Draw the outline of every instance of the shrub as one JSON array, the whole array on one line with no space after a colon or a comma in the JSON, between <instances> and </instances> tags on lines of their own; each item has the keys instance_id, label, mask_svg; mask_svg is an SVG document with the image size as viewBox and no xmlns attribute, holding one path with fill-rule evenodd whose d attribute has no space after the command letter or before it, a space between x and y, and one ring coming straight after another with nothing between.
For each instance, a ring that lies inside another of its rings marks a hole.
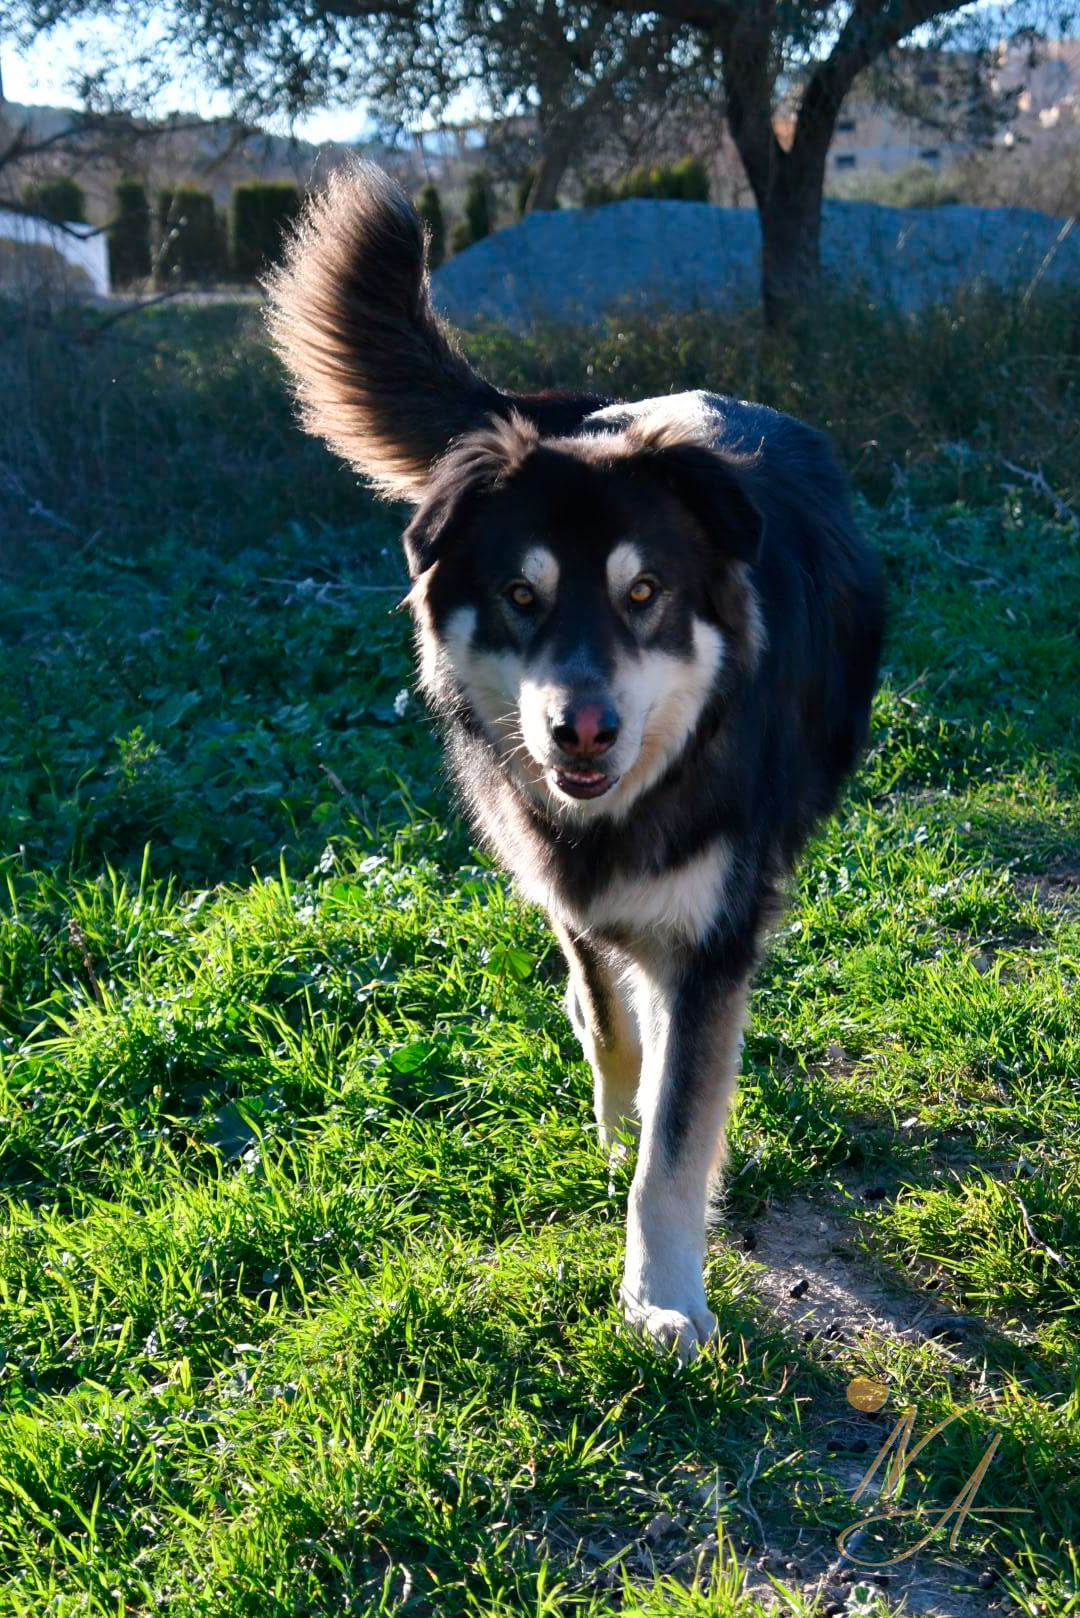
<instances>
[{"instance_id":1,"label":"shrub","mask_svg":"<svg viewBox=\"0 0 1080 1618\"><path fill-rule=\"evenodd\" d=\"M620 180L614 183L601 179L587 179L583 185L582 200L585 207L602 206L613 202L634 198L708 202L710 191L708 174L702 159L688 155L672 164L634 167Z\"/></svg>"},{"instance_id":2,"label":"shrub","mask_svg":"<svg viewBox=\"0 0 1080 1618\"><path fill-rule=\"evenodd\" d=\"M295 182L251 182L235 186L232 193L232 267L235 275L253 279L278 257L283 235L299 213L300 191Z\"/></svg>"},{"instance_id":3,"label":"shrub","mask_svg":"<svg viewBox=\"0 0 1080 1618\"><path fill-rule=\"evenodd\" d=\"M887 206L924 208L941 206L970 200L961 173L955 169L940 171L925 163L915 162L894 173L869 173L852 177L846 176L829 187L829 194L849 200L869 201Z\"/></svg>"},{"instance_id":4,"label":"shrub","mask_svg":"<svg viewBox=\"0 0 1080 1618\"><path fill-rule=\"evenodd\" d=\"M687 155L671 166L670 172L674 186L674 193L676 200L706 202L710 201L710 185L708 173L703 161L699 156Z\"/></svg>"},{"instance_id":5,"label":"shrub","mask_svg":"<svg viewBox=\"0 0 1080 1618\"><path fill-rule=\"evenodd\" d=\"M130 311L117 327L112 313L51 296L42 308L52 284L80 281L81 272L42 244L0 243L0 288L8 255L29 265L9 294L0 289L0 397L12 405L0 411L0 593L7 568L32 564L88 541L98 528L109 535L109 555L159 543L198 544L224 560L303 519L309 505L330 528L341 531L367 521L369 504L316 440L296 434L290 399L264 335L260 314L249 300L198 302L175 300ZM381 515L373 559L394 532L391 518ZM6 630L0 609L0 641Z\"/></svg>"},{"instance_id":6,"label":"shrub","mask_svg":"<svg viewBox=\"0 0 1080 1618\"><path fill-rule=\"evenodd\" d=\"M530 196L536 179L537 171L537 165L530 165L518 180L515 190L515 210L518 218L523 217L526 213Z\"/></svg>"},{"instance_id":7,"label":"shrub","mask_svg":"<svg viewBox=\"0 0 1080 1618\"><path fill-rule=\"evenodd\" d=\"M464 218L456 225L451 238L452 247L456 253L490 235L492 226L490 192L486 175L480 170L470 176L467 184L464 203Z\"/></svg>"},{"instance_id":8,"label":"shrub","mask_svg":"<svg viewBox=\"0 0 1080 1618\"><path fill-rule=\"evenodd\" d=\"M607 205L617 200L615 189L611 183L602 179L587 178L583 183L582 194L582 202L584 207L591 207Z\"/></svg>"},{"instance_id":9,"label":"shrub","mask_svg":"<svg viewBox=\"0 0 1080 1618\"><path fill-rule=\"evenodd\" d=\"M652 170L643 165L636 165L628 173L617 190L623 197L647 199L657 197L660 193L662 183L659 168Z\"/></svg>"},{"instance_id":10,"label":"shrub","mask_svg":"<svg viewBox=\"0 0 1080 1618\"><path fill-rule=\"evenodd\" d=\"M182 187L160 192L158 202L158 216L161 238L155 275L159 282L172 280L189 281L209 280L222 276L226 267L225 233L211 194L193 187Z\"/></svg>"},{"instance_id":11,"label":"shrub","mask_svg":"<svg viewBox=\"0 0 1080 1618\"><path fill-rule=\"evenodd\" d=\"M446 233L445 222L438 188L430 182L423 187L415 200L417 211L428 231L428 267L434 271L444 260L446 248Z\"/></svg>"},{"instance_id":12,"label":"shrub","mask_svg":"<svg viewBox=\"0 0 1080 1618\"><path fill-rule=\"evenodd\" d=\"M111 284L115 287L129 284L149 276L152 268L150 237L150 210L144 186L138 180L122 180L115 189L116 213L109 230L108 245Z\"/></svg>"},{"instance_id":13,"label":"shrub","mask_svg":"<svg viewBox=\"0 0 1080 1618\"><path fill-rule=\"evenodd\" d=\"M58 176L51 178L29 183L24 187L23 200L26 207L54 223L86 223L85 195L80 185L71 176Z\"/></svg>"}]
</instances>

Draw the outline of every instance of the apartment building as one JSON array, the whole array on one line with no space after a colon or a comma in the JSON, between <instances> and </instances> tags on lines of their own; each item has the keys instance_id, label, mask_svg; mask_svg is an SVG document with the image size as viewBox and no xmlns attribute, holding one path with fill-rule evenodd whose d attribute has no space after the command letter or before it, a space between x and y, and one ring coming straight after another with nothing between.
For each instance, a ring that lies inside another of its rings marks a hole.
<instances>
[{"instance_id":1,"label":"apartment building","mask_svg":"<svg viewBox=\"0 0 1080 1618\"><path fill-rule=\"evenodd\" d=\"M842 107L828 161L831 175L863 171L896 172L916 163L942 167L988 144L1008 149L1036 138L1040 131L1074 125L1080 129L1080 40L1048 41L1020 38L1001 43L995 50L988 74L978 59L968 53L948 51L911 52L900 85L899 106L887 104L867 87L857 85ZM926 109L925 119L901 108L904 104L913 109Z\"/></svg>"}]
</instances>

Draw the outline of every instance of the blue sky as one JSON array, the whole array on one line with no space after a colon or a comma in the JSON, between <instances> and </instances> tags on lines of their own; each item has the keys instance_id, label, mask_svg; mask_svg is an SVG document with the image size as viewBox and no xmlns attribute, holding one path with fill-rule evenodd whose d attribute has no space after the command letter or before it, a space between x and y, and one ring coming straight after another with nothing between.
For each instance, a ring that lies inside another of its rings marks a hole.
<instances>
[{"instance_id":1,"label":"blue sky","mask_svg":"<svg viewBox=\"0 0 1080 1618\"><path fill-rule=\"evenodd\" d=\"M87 48L92 56L95 46L108 46L126 41L126 32L111 23L98 21L56 28L28 50L20 51L0 37L0 67L5 97L11 101L30 104L69 105L75 101L73 86L79 60ZM355 139L363 132L365 121L363 106L317 113L296 126L298 135L314 142ZM209 92L195 75L179 75L171 88L170 105L207 116L227 112L226 98Z\"/></svg>"}]
</instances>

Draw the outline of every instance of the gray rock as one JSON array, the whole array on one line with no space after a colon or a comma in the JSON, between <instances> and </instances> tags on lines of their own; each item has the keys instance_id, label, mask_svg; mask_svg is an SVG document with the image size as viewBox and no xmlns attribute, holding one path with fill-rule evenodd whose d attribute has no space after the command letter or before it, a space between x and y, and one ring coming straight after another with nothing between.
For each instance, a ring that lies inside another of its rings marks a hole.
<instances>
[{"instance_id":1,"label":"gray rock","mask_svg":"<svg viewBox=\"0 0 1080 1618\"><path fill-rule=\"evenodd\" d=\"M759 295L760 228L756 211L668 201L631 200L603 207L537 213L471 247L440 268L433 278L434 301L455 324L467 326L488 318L523 331L543 320L588 324L624 309L688 311L756 302ZM829 201L824 206L821 259L827 281L839 289L856 287L874 301L909 311L946 298L958 288L983 280L1020 290L1038 280L1050 284L1080 281L1080 226L1030 210L955 205L929 209L895 209L868 203Z\"/></svg>"}]
</instances>

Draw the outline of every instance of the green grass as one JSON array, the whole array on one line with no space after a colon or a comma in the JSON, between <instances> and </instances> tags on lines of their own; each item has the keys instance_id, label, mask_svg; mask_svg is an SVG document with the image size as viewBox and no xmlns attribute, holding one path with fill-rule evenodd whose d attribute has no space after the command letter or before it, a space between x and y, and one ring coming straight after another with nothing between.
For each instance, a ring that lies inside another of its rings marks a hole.
<instances>
[{"instance_id":1,"label":"green grass","mask_svg":"<svg viewBox=\"0 0 1080 1618\"><path fill-rule=\"evenodd\" d=\"M1080 1466L1080 910L1079 541L1037 490L1009 494L990 450L929 452L861 517L889 569L892 630L871 755L809 854L755 990L733 1145L728 1225L712 1242L708 1283L722 1332L719 1348L681 1372L620 1331L615 1304L628 1168L612 1187L590 1123L590 1081L561 1010L562 963L542 921L472 847L443 790L435 741L414 693L393 524L281 426L262 491L226 510L259 449L244 399L266 425L279 409L263 359L229 351L220 409L212 380L224 319L214 310L171 370L159 405L182 463L169 489L114 471L101 508L128 514L107 537L24 544L0 584L0 814L6 890L0 925L0 1615L123 1615L554 1614L754 1618L734 1557L822 1548L857 1514L828 1440L851 1436L844 1386L857 1370L881 1376L890 1395L871 1437L915 1401L918 1433L991 1388L994 1408L964 1414L920 1459L904 1503L951 1501L996 1433L1002 1440L978 1503L1029 1507L1031 1516L970 1518L951 1558L940 1534L919 1565L994 1571L1032 1618L1080 1611L1077 1545ZM917 1301L928 1280L972 1319L958 1348L888 1333L848 1343L785 1333L755 1296L757 1265L736 1234L797 1194L845 1223L857 1270L880 1267ZM145 465L170 466L162 424L146 429ZM198 383L208 421L167 414ZM889 1591L867 1583L847 1609L868 1613ZM813 1610L795 1588L781 1608Z\"/></svg>"}]
</instances>

